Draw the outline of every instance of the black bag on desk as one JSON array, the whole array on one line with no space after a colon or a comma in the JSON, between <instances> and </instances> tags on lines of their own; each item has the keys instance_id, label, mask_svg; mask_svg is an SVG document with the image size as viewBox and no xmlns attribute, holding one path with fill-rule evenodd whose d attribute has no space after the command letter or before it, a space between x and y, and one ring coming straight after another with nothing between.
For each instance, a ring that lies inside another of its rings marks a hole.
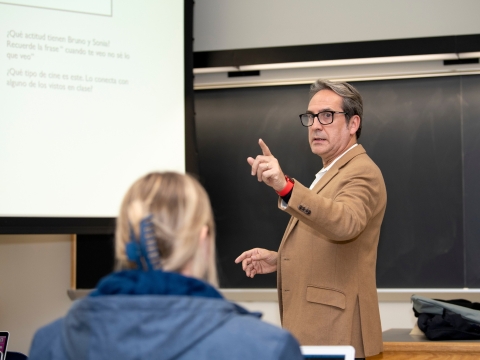
<instances>
[{"instance_id":1,"label":"black bag on desk","mask_svg":"<svg viewBox=\"0 0 480 360\"><path fill-rule=\"evenodd\" d=\"M411 299L413 303L413 308L415 315L418 319L418 326L425 334L429 340L480 340L480 304L471 302L463 299L453 300L436 300L427 298L417 295L413 295Z\"/></svg>"}]
</instances>

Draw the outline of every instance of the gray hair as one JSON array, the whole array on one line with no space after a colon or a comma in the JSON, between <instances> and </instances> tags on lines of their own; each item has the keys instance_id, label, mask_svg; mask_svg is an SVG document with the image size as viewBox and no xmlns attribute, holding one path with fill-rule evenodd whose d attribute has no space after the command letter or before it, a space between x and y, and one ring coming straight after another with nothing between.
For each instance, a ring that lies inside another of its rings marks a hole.
<instances>
[{"instance_id":1,"label":"gray hair","mask_svg":"<svg viewBox=\"0 0 480 360\"><path fill-rule=\"evenodd\" d=\"M363 123L363 101L359 92L351 85L345 82L332 82L328 80L319 79L310 86L310 100L317 93L322 90L331 90L343 98L343 111L346 112L345 117L348 124L352 116L357 115L360 117L360 125L356 133L357 140L360 136Z\"/></svg>"}]
</instances>

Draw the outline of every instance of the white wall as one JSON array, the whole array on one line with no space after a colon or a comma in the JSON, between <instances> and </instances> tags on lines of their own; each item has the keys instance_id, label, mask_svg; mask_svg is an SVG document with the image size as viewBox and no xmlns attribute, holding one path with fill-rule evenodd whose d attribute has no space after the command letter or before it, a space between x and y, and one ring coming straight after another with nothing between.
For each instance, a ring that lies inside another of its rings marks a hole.
<instances>
[{"instance_id":1,"label":"white wall","mask_svg":"<svg viewBox=\"0 0 480 360\"><path fill-rule=\"evenodd\" d=\"M407 38L476 34L480 33L480 22L477 17L480 12L480 0L408 0L396 1L374 0L244 0L195 0L194 15L194 51L204 51L302 45Z\"/></svg>"},{"instance_id":2,"label":"white wall","mask_svg":"<svg viewBox=\"0 0 480 360\"><path fill-rule=\"evenodd\" d=\"M10 331L8 350L28 353L32 337L36 329L57 318L63 316L71 304L66 292L70 285L71 263L70 254L71 248L70 235L0 235L0 331Z\"/></svg>"}]
</instances>

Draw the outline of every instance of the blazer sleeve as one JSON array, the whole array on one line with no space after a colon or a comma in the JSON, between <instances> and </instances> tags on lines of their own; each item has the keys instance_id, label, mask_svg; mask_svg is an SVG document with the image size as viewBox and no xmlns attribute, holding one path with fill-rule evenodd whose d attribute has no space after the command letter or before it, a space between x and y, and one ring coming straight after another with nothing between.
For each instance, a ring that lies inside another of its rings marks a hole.
<instances>
[{"instance_id":1,"label":"blazer sleeve","mask_svg":"<svg viewBox=\"0 0 480 360\"><path fill-rule=\"evenodd\" d=\"M345 241L354 239L364 230L372 216L376 215L386 204L386 196L383 179L380 170L375 166L371 167L355 166L340 168L337 174L318 194L314 191L309 189L296 180L291 196L286 208L282 208L279 201L280 208L325 236L329 239L339 241Z\"/></svg>"}]
</instances>

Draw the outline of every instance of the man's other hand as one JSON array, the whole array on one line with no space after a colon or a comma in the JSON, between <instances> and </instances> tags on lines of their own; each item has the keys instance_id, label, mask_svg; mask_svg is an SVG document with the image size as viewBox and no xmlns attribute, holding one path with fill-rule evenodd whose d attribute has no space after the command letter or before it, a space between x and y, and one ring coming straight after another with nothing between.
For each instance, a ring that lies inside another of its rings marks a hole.
<instances>
[{"instance_id":1,"label":"man's other hand","mask_svg":"<svg viewBox=\"0 0 480 360\"><path fill-rule=\"evenodd\" d=\"M264 249L260 248L255 248L244 252L234 260L236 264L242 262L242 268L245 272L247 277L253 278L257 274L265 274L275 272L277 269L277 260L278 254L277 252Z\"/></svg>"}]
</instances>

